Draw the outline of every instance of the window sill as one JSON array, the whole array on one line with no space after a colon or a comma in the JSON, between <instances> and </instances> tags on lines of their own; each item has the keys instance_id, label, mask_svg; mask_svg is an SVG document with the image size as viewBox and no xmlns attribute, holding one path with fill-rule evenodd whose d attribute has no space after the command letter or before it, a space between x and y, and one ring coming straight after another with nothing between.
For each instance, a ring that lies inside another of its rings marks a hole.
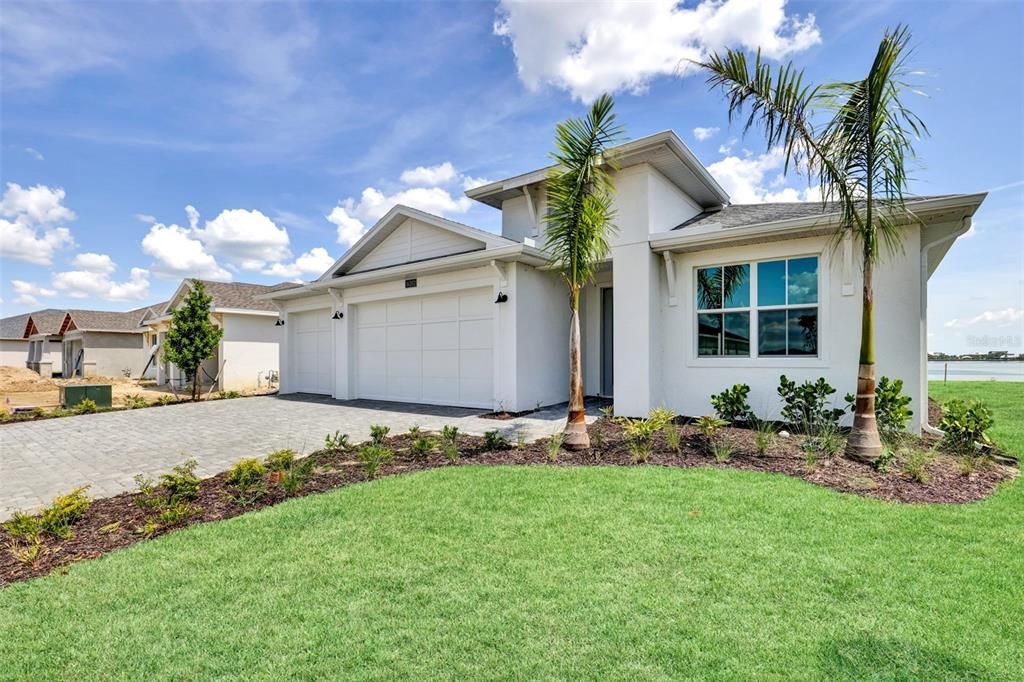
<instances>
[{"instance_id":1,"label":"window sill","mask_svg":"<svg viewBox=\"0 0 1024 682\"><path fill-rule=\"evenodd\" d=\"M686 362L686 367L703 368L731 367L765 369L809 369L830 367L825 357L725 357L697 357L691 358Z\"/></svg>"}]
</instances>

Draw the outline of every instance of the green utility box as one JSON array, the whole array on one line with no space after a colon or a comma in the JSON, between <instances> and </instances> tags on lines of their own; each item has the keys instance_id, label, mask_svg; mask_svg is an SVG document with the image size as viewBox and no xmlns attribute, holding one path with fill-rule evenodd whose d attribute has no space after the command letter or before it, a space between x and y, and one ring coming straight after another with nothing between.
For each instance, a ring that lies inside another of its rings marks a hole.
<instances>
[{"instance_id":1,"label":"green utility box","mask_svg":"<svg viewBox=\"0 0 1024 682\"><path fill-rule=\"evenodd\" d=\"M60 403L63 408L73 408L85 399L89 399L95 402L98 408L112 407L112 386L101 384L75 384L60 387Z\"/></svg>"}]
</instances>

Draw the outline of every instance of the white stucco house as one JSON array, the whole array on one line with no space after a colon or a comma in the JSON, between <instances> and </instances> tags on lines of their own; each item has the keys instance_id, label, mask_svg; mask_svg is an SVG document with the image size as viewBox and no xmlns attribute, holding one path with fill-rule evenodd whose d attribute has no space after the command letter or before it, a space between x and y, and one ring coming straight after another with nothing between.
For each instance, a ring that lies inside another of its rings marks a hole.
<instances>
[{"instance_id":1,"label":"white stucco house","mask_svg":"<svg viewBox=\"0 0 1024 682\"><path fill-rule=\"evenodd\" d=\"M264 285L237 282L227 283L202 280L205 290L211 297L211 316L215 324L225 331L215 355L204 363L201 377L207 386L226 391L268 388L277 383L279 370L279 343L283 333L282 327L275 325L278 310L274 304L256 296L296 286L292 284ZM161 385L171 382L179 388L189 381L173 364L161 357L159 350L169 327L173 310L178 307L196 280L186 279L179 286L169 301L149 307L142 321L145 332L146 361L155 369L156 382Z\"/></svg>"},{"instance_id":2,"label":"white stucco house","mask_svg":"<svg viewBox=\"0 0 1024 682\"><path fill-rule=\"evenodd\" d=\"M616 147L616 227L610 255L581 301L585 394L613 397L617 415L639 416L662 404L688 416L710 413L710 395L741 381L751 386L750 405L761 416L779 416L779 375L801 380L824 376L842 394L855 390L861 304L858 248L848 240L831 249L838 215L811 203L736 205L674 132L666 131ZM568 301L559 273L548 269L543 244L546 167L466 191L469 197L501 210L501 235L396 205L315 282L261 296L277 306L285 332L281 340L281 391L517 411L567 400ZM921 428L926 394L927 281L955 239L966 231L985 194L916 197L910 205L921 222L905 225L904 253L886 260L876 273L876 349L878 374L902 378L914 404L913 430ZM736 268L744 283L726 300L696 296L698 276L713 278L716 268Z\"/></svg>"},{"instance_id":3,"label":"white stucco house","mask_svg":"<svg viewBox=\"0 0 1024 682\"><path fill-rule=\"evenodd\" d=\"M61 340L58 332L64 317L64 311L53 309L44 309L32 312L0 319L0 365L16 367L26 367L46 377L62 374Z\"/></svg>"},{"instance_id":4,"label":"white stucco house","mask_svg":"<svg viewBox=\"0 0 1024 682\"><path fill-rule=\"evenodd\" d=\"M140 378L145 368L143 313L148 309L142 308L124 312L88 310L66 310L59 332L62 348L64 375L70 378L109 377Z\"/></svg>"}]
</instances>

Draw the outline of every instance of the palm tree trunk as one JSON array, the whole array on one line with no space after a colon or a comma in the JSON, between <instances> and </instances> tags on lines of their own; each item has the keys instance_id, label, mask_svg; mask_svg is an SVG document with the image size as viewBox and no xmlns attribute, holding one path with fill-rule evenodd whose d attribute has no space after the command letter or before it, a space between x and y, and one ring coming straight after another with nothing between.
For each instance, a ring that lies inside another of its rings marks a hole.
<instances>
[{"instance_id":1,"label":"palm tree trunk","mask_svg":"<svg viewBox=\"0 0 1024 682\"><path fill-rule=\"evenodd\" d=\"M567 449L576 450L590 449L590 440L586 425L583 394L580 327L579 316L579 292L575 291L570 294L570 306L571 310L570 323L569 356L569 400L567 421L564 433L565 438L564 445Z\"/></svg>"},{"instance_id":2,"label":"palm tree trunk","mask_svg":"<svg viewBox=\"0 0 1024 682\"><path fill-rule=\"evenodd\" d=\"M861 340L857 388L853 428L847 441L845 452L846 457L861 462L874 462L882 453L882 446L877 427L875 409L875 397L876 381L873 342L873 265L870 258L865 258L862 307Z\"/></svg>"}]
</instances>

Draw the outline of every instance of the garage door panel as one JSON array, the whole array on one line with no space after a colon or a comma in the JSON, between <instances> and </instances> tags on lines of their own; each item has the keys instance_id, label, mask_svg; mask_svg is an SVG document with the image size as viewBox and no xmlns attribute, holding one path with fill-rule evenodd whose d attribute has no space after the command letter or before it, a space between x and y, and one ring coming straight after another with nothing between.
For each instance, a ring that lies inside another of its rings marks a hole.
<instances>
[{"instance_id":1,"label":"garage door panel","mask_svg":"<svg viewBox=\"0 0 1024 682\"><path fill-rule=\"evenodd\" d=\"M490 407L493 399L493 296L489 288L475 291L418 296L381 303L360 304L354 317L357 325L358 396L388 400L482 407Z\"/></svg>"},{"instance_id":2,"label":"garage door panel","mask_svg":"<svg viewBox=\"0 0 1024 682\"><path fill-rule=\"evenodd\" d=\"M387 306L383 303L367 303L358 305L357 313L358 325L384 324L387 320Z\"/></svg>"},{"instance_id":3,"label":"garage door panel","mask_svg":"<svg viewBox=\"0 0 1024 682\"><path fill-rule=\"evenodd\" d=\"M493 308L494 304L489 293L478 292L461 294L459 298L459 316L463 318L470 317L491 317L493 313Z\"/></svg>"},{"instance_id":4,"label":"garage door panel","mask_svg":"<svg viewBox=\"0 0 1024 682\"><path fill-rule=\"evenodd\" d=\"M433 350L456 349L459 343L459 324L456 320L449 322L443 322L425 323L422 327L422 347L424 351Z\"/></svg>"},{"instance_id":5,"label":"garage door panel","mask_svg":"<svg viewBox=\"0 0 1024 682\"><path fill-rule=\"evenodd\" d=\"M322 394L331 394L333 385L332 328L330 324L330 309L325 309L294 313L289 316L289 323L293 351L291 357L293 363L294 391Z\"/></svg>"},{"instance_id":6,"label":"garage door panel","mask_svg":"<svg viewBox=\"0 0 1024 682\"><path fill-rule=\"evenodd\" d=\"M391 301L387 303L387 323L418 322L420 318L420 304L416 299L407 300Z\"/></svg>"},{"instance_id":7,"label":"garage door panel","mask_svg":"<svg viewBox=\"0 0 1024 682\"><path fill-rule=\"evenodd\" d=\"M460 354L458 350L434 350L434 351L423 351L423 375L425 379L429 378L435 380L451 379L453 377L457 377L459 373L459 356Z\"/></svg>"},{"instance_id":8,"label":"garage door panel","mask_svg":"<svg viewBox=\"0 0 1024 682\"><path fill-rule=\"evenodd\" d=\"M368 328L359 328L357 334L357 342L361 349L365 349L369 352L375 349L382 350L385 348L387 331L385 327L372 327Z\"/></svg>"},{"instance_id":9,"label":"garage door panel","mask_svg":"<svg viewBox=\"0 0 1024 682\"><path fill-rule=\"evenodd\" d=\"M456 320L459 315L459 296L456 294L440 295L425 297L422 301L422 318L424 321L435 320Z\"/></svg>"}]
</instances>

